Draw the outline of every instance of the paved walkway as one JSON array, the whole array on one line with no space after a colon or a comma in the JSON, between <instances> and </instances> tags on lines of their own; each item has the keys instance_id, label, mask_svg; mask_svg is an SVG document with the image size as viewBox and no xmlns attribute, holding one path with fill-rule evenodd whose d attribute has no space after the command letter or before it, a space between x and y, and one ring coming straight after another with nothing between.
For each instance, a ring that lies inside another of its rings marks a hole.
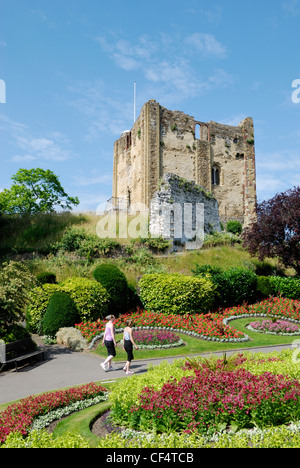
<instances>
[{"instance_id":1,"label":"paved walkway","mask_svg":"<svg viewBox=\"0 0 300 468\"><path fill-rule=\"evenodd\" d=\"M116 362L114 371L106 372L100 367L100 363L103 362L103 358L90 353L79 353L73 352L66 348L58 345L47 347L45 361L41 361L33 365L25 366L17 371L12 370L0 373L0 404L9 402L35 394L41 393L80 384L98 381L107 381L126 376L122 369L125 363L123 362ZM154 359L145 361L141 360L135 360L132 364L132 369L135 374L146 372L148 367L149 363L157 365L162 361L168 360L170 363L179 356L170 358ZM291 345L283 345L281 346L271 346L259 348L247 348L248 351L255 352L265 352L280 351L287 348L293 349ZM239 351L235 350L230 353ZM222 353L216 353L222 355Z\"/></svg>"}]
</instances>

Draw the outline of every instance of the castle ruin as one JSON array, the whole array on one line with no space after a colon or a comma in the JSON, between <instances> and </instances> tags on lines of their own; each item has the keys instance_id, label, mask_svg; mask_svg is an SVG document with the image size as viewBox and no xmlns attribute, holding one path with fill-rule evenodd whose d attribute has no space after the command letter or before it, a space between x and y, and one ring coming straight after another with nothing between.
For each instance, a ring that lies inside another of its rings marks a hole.
<instances>
[{"instance_id":1,"label":"castle ruin","mask_svg":"<svg viewBox=\"0 0 300 468\"><path fill-rule=\"evenodd\" d=\"M141 205L150 209L152 200L156 198L161 183L167 175L173 174L202 188L217 200L220 222L225 223L230 220L237 220L245 226L252 222L256 215L256 185L254 131L252 118L246 118L237 126L230 126L213 122L202 122L182 112L168 110L154 100L150 100L142 107L141 112L130 131L125 131L114 144L113 185L112 203L114 208L130 210L131 206Z\"/></svg>"}]
</instances>

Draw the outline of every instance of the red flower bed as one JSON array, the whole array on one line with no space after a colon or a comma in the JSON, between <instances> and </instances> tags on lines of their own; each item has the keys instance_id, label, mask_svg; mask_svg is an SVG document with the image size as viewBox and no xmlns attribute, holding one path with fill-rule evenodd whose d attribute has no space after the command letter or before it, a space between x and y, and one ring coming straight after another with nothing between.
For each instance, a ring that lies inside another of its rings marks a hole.
<instances>
[{"instance_id":1,"label":"red flower bed","mask_svg":"<svg viewBox=\"0 0 300 468\"><path fill-rule=\"evenodd\" d=\"M222 312L224 317L236 316L237 315L246 314L250 315L255 314L262 314L270 316L275 316L287 318L296 320L300 322L300 301L296 300L279 297L271 297L261 302L254 304L228 308Z\"/></svg>"},{"instance_id":2,"label":"red flower bed","mask_svg":"<svg viewBox=\"0 0 300 468\"><path fill-rule=\"evenodd\" d=\"M3 443L11 432L19 432L23 435L26 435L33 422L36 417L46 414L51 411L68 405L77 401L89 399L102 394L108 390L100 386L93 383L65 390L45 394L38 396L33 396L20 400L20 402L7 407L6 410L0 413L0 443Z\"/></svg>"},{"instance_id":3,"label":"red flower bed","mask_svg":"<svg viewBox=\"0 0 300 468\"><path fill-rule=\"evenodd\" d=\"M217 313L186 316L172 315L167 315L141 310L120 316L114 324L117 329L125 327L125 321L128 317L133 319L135 327L160 327L171 328L188 332L193 332L199 335L217 339L239 338L243 338L243 333L223 324L223 316ZM76 328L80 330L83 336L89 341L94 337L103 332L105 327L105 322L100 321L94 322L76 324Z\"/></svg>"},{"instance_id":4,"label":"red flower bed","mask_svg":"<svg viewBox=\"0 0 300 468\"><path fill-rule=\"evenodd\" d=\"M289 380L286 376L267 373L257 376L243 369L232 371L219 371L215 372L204 367L200 370L195 370L195 377L191 376L186 377L179 381L172 380L164 384L161 390L155 391L151 388L144 388L139 397L139 403L131 409L131 426L136 429L144 430L152 427L159 432L177 431L209 433L234 425L238 428L257 426L261 427L283 424L300 418L300 383L296 380Z\"/></svg>"},{"instance_id":5,"label":"red flower bed","mask_svg":"<svg viewBox=\"0 0 300 468\"><path fill-rule=\"evenodd\" d=\"M274 316L283 317L300 321L300 301L290 299L274 297L252 305L245 305L229 308L212 313L206 314L188 315L184 316L172 314L173 315L165 315L161 313L151 312L139 309L137 311L122 315L116 319L115 324L116 329L125 328L125 319L132 318L136 327L162 327L175 329L195 333L199 336L214 340L239 340L244 338L244 334L228 325L223 324L223 320L235 316L244 315L264 314ZM90 341L95 337L103 332L105 328L105 321L99 320L95 322L88 322L76 324L76 328L80 330L84 338Z\"/></svg>"}]
</instances>

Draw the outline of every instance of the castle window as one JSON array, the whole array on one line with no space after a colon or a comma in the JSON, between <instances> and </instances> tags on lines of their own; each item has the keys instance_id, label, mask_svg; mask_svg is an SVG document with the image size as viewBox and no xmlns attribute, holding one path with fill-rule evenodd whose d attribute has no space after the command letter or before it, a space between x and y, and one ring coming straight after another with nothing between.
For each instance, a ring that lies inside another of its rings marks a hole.
<instances>
[{"instance_id":1,"label":"castle window","mask_svg":"<svg viewBox=\"0 0 300 468\"><path fill-rule=\"evenodd\" d=\"M195 139L201 139L201 128L200 124L196 124L195 127Z\"/></svg>"},{"instance_id":2,"label":"castle window","mask_svg":"<svg viewBox=\"0 0 300 468\"><path fill-rule=\"evenodd\" d=\"M128 209L131 207L131 191L128 189L127 201Z\"/></svg>"},{"instance_id":3,"label":"castle window","mask_svg":"<svg viewBox=\"0 0 300 468\"><path fill-rule=\"evenodd\" d=\"M217 166L213 166L212 169L211 173L212 185L217 186L215 185L220 185L220 170Z\"/></svg>"},{"instance_id":4,"label":"castle window","mask_svg":"<svg viewBox=\"0 0 300 468\"><path fill-rule=\"evenodd\" d=\"M132 135L131 131L127 133L126 136L126 150L127 150L131 147L132 141Z\"/></svg>"}]
</instances>

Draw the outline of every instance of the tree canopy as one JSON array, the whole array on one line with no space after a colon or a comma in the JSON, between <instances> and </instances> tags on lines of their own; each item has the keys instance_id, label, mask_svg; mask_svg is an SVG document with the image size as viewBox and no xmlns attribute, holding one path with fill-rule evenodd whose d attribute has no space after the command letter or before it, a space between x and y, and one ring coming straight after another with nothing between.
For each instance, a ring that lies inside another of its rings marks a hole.
<instances>
[{"instance_id":1,"label":"tree canopy","mask_svg":"<svg viewBox=\"0 0 300 468\"><path fill-rule=\"evenodd\" d=\"M21 169L12 177L13 183L10 189L4 189L0 194L0 212L7 214L24 214L49 213L54 211L58 207L67 210L71 209L72 205L78 205L79 201L77 197L69 197L61 185L57 176L50 170L44 170L40 168L34 169Z\"/></svg>"},{"instance_id":2,"label":"tree canopy","mask_svg":"<svg viewBox=\"0 0 300 468\"><path fill-rule=\"evenodd\" d=\"M293 267L300 276L300 188L299 186L276 195L271 199L263 202L257 206L257 221L253 223L250 227L246 229L243 235L244 241L244 246L249 250L252 255L257 254L260 259L268 257L273 258L277 257L285 267Z\"/></svg>"}]
</instances>

